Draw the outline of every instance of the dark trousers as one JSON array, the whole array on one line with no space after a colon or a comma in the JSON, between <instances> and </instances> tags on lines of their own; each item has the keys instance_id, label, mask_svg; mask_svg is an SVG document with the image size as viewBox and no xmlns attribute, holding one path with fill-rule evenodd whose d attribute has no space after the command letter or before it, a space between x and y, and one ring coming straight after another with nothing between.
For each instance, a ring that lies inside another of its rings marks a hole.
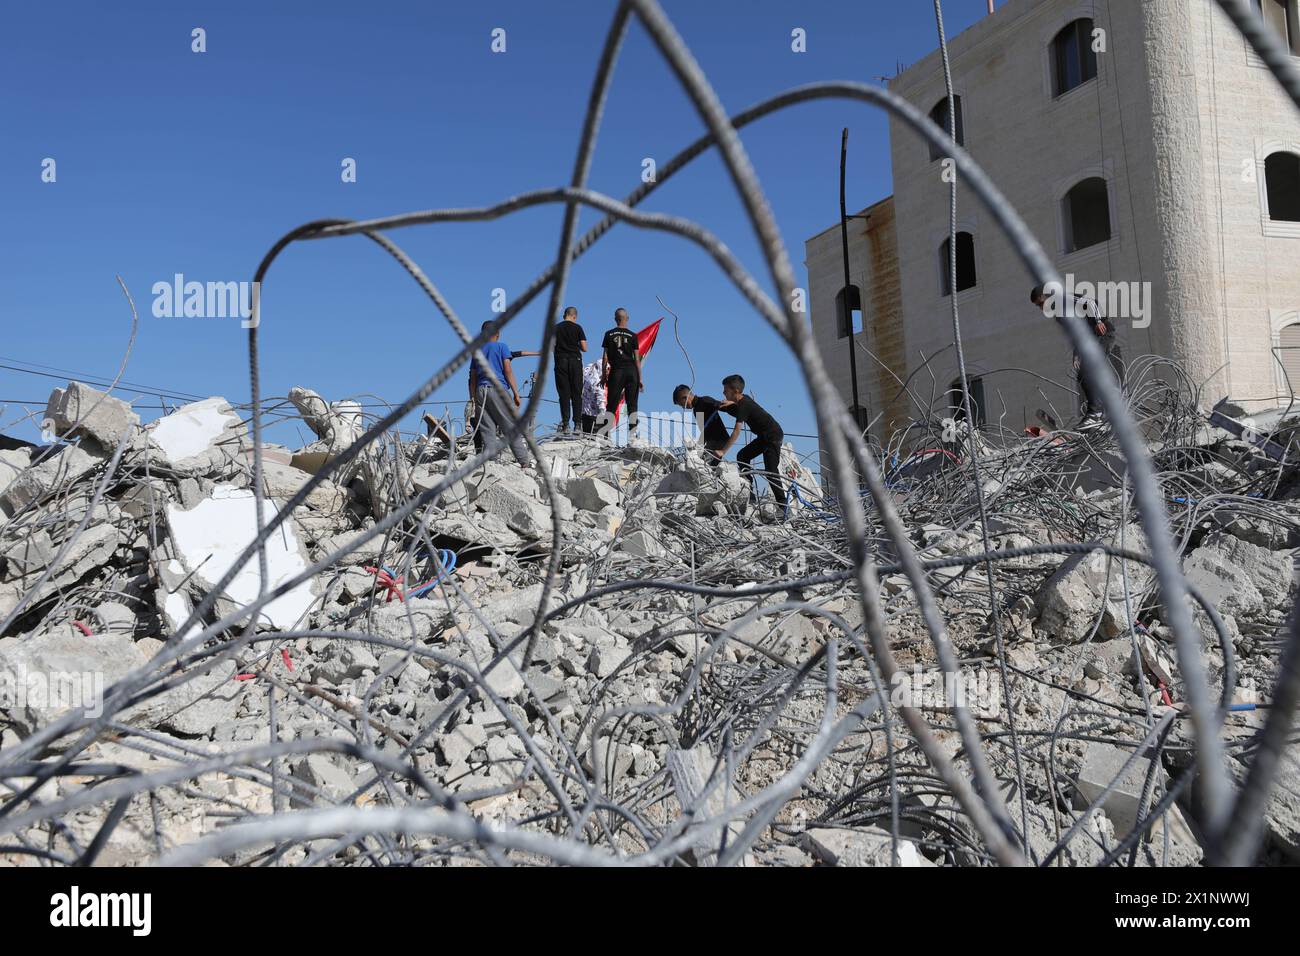
<instances>
[{"instance_id":1,"label":"dark trousers","mask_svg":"<svg viewBox=\"0 0 1300 956\"><path fill-rule=\"evenodd\" d=\"M715 451L721 450L725 443L721 444L706 444L703 458L714 469L719 468L722 462L722 458L714 454Z\"/></svg>"},{"instance_id":2,"label":"dark trousers","mask_svg":"<svg viewBox=\"0 0 1300 956\"><path fill-rule=\"evenodd\" d=\"M581 417L581 429L583 433L594 433L596 429L597 416L583 414Z\"/></svg>"},{"instance_id":3,"label":"dark trousers","mask_svg":"<svg viewBox=\"0 0 1300 956\"><path fill-rule=\"evenodd\" d=\"M578 355L567 353L556 353L555 382L558 396L562 428L567 426L571 421L576 422L580 415L583 384L583 369L581 359Z\"/></svg>"},{"instance_id":4,"label":"dark trousers","mask_svg":"<svg viewBox=\"0 0 1300 956\"><path fill-rule=\"evenodd\" d=\"M1100 396L1094 396L1088 384L1080 367L1076 374L1080 398L1080 415L1086 417L1091 414L1099 414L1105 411L1100 400ZM1123 387L1124 381L1124 366L1121 347L1117 344L1107 347L1103 345L1104 351L1115 378L1116 383ZM1075 362L1080 361L1076 353Z\"/></svg>"},{"instance_id":5,"label":"dark trousers","mask_svg":"<svg viewBox=\"0 0 1300 956\"><path fill-rule=\"evenodd\" d=\"M607 411L611 413L617 411L621 399L626 402L630 427L636 423L631 418L637 414L640 381L637 366L630 366L611 369L608 379Z\"/></svg>"},{"instance_id":6,"label":"dark trousers","mask_svg":"<svg viewBox=\"0 0 1300 956\"><path fill-rule=\"evenodd\" d=\"M764 462L763 474L767 481L777 503L784 508L787 503L786 489L780 474L780 452L784 435L773 437L756 437L737 453L737 459L742 474L746 476L750 484L752 502L758 500L751 462L761 454Z\"/></svg>"}]
</instances>

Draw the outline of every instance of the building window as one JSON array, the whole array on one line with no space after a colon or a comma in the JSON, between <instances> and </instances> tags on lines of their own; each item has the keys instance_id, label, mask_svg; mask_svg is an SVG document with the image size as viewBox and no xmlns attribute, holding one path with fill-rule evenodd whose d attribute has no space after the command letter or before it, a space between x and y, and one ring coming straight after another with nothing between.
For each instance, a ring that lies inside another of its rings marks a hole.
<instances>
[{"instance_id":1,"label":"building window","mask_svg":"<svg viewBox=\"0 0 1300 956\"><path fill-rule=\"evenodd\" d=\"M1107 241L1111 238L1111 224L1107 184L1103 178L1093 177L1082 181L1074 186L1062 200L1065 243L1065 252L1070 253Z\"/></svg>"},{"instance_id":2,"label":"building window","mask_svg":"<svg viewBox=\"0 0 1300 956\"><path fill-rule=\"evenodd\" d=\"M846 338L853 334L858 334L863 331L861 298L860 291L856 285L851 285L840 290L836 298L837 329L839 338Z\"/></svg>"},{"instance_id":3,"label":"building window","mask_svg":"<svg viewBox=\"0 0 1300 956\"><path fill-rule=\"evenodd\" d=\"M1265 159L1265 181L1269 220L1300 223L1300 155L1284 151L1274 153Z\"/></svg>"},{"instance_id":4,"label":"building window","mask_svg":"<svg viewBox=\"0 0 1300 956\"><path fill-rule=\"evenodd\" d=\"M982 378L968 376L970 403L977 427L983 427L986 423L985 394ZM960 377L952 382L948 391L949 412L954 421L962 422L966 420L965 410L962 394Z\"/></svg>"},{"instance_id":5,"label":"building window","mask_svg":"<svg viewBox=\"0 0 1300 956\"><path fill-rule=\"evenodd\" d=\"M946 97L936 104L929 113L931 119L945 134L952 135L948 113L948 101ZM954 96L956 119L955 139L958 145L964 147L964 126L962 100L961 96ZM930 144L930 162L947 155L947 150Z\"/></svg>"},{"instance_id":6,"label":"building window","mask_svg":"<svg viewBox=\"0 0 1300 956\"><path fill-rule=\"evenodd\" d=\"M1279 360L1283 370L1284 384L1292 394L1300 394L1300 322L1284 327L1279 334Z\"/></svg>"},{"instance_id":7,"label":"building window","mask_svg":"<svg viewBox=\"0 0 1300 956\"><path fill-rule=\"evenodd\" d=\"M1059 32L1052 42L1053 96L1058 97L1095 78L1097 74L1097 59L1092 47L1094 21L1089 18L1082 18L1072 22Z\"/></svg>"},{"instance_id":8,"label":"building window","mask_svg":"<svg viewBox=\"0 0 1300 956\"><path fill-rule=\"evenodd\" d=\"M956 269L957 291L961 292L976 286L977 282L973 236L968 232L958 232L957 237ZM941 295L945 297L951 295L951 237L944 240L940 248Z\"/></svg>"},{"instance_id":9,"label":"building window","mask_svg":"<svg viewBox=\"0 0 1300 956\"><path fill-rule=\"evenodd\" d=\"M1293 55L1300 55L1300 3L1296 0L1253 0L1254 7L1274 30Z\"/></svg>"},{"instance_id":10,"label":"building window","mask_svg":"<svg viewBox=\"0 0 1300 956\"><path fill-rule=\"evenodd\" d=\"M868 412L865 407L859 405L848 408L848 411L857 424L858 429L860 433L865 433L868 427L870 420Z\"/></svg>"}]
</instances>

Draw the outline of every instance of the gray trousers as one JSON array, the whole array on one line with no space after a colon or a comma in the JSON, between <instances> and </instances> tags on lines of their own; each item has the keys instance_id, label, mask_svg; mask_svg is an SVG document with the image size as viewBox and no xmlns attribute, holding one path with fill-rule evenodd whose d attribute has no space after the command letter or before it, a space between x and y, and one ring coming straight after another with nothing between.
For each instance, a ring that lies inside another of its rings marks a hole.
<instances>
[{"instance_id":1,"label":"gray trousers","mask_svg":"<svg viewBox=\"0 0 1300 956\"><path fill-rule=\"evenodd\" d=\"M482 384L476 388L475 403L474 441L476 451L481 452L486 441L490 440L491 447L495 447L502 436L514 421L513 415L502 403L490 385ZM521 433L510 442L510 450L520 465L527 467L531 460Z\"/></svg>"}]
</instances>

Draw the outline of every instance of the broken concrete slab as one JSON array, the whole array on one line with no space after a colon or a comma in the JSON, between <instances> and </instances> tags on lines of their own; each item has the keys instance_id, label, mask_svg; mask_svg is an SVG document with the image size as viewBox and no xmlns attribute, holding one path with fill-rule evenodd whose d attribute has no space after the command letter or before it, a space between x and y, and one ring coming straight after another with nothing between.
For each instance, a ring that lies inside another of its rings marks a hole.
<instances>
[{"instance_id":1,"label":"broken concrete slab","mask_svg":"<svg viewBox=\"0 0 1300 956\"><path fill-rule=\"evenodd\" d=\"M56 488L63 487L88 473L100 463L101 459L74 445L54 446L52 450L44 448L37 454L35 463L16 476L0 496L0 504L10 516Z\"/></svg>"},{"instance_id":2,"label":"broken concrete slab","mask_svg":"<svg viewBox=\"0 0 1300 956\"><path fill-rule=\"evenodd\" d=\"M234 464L242 454L247 435L240 418L224 398L213 397L183 406L174 412L151 423L146 430L151 454L159 463L183 474L209 474Z\"/></svg>"},{"instance_id":3,"label":"broken concrete slab","mask_svg":"<svg viewBox=\"0 0 1300 956\"><path fill-rule=\"evenodd\" d=\"M43 427L66 439L86 438L94 442L103 452L112 453L120 443L129 441L141 421L127 402L73 380L66 388L55 388L50 394L44 416Z\"/></svg>"},{"instance_id":4,"label":"broken concrete slab","mask_svg":"<svg viewBox=\"0 0 1300 956\"><path fill-rule=\"evenodd\" d=\"M1089 806L1116 778L1133 751L1107 744L1092 742L1087 747L1077 780L1078 792L1075 805L1081 809ZM1114 824L1120 837L1130 832L1137 823L1140 798L1148 770L1152 762L1149 758L1139 757L1120 778L1115 787L1100 806ZM1165 779L1164 768L1156 767L1152 792L1162 792Z\"/></svg>"},{"instance_id":5,"label":"broken concrete slab","mask_svg":"<svg viewBox=\"0 0 1300 956\"><path fill-rule=\"evenodd\" d=\"M1219 612L1236 615L1255 613L1281 606L1286 602L1292 582L1292 561L1289 553L1271 551L1233 535L1220 535L1205 542L1188 556L1184 563L1184 572L1188 579Z\"/></svg>"},{"instance_id":6,"label":"broken concrete slab","mask_svg":"<svg viewBox=\"0 0 1300 956\"><path fill-rule=\"evenodd\" d=\"M619 505L621 497L618 489L595 477L569 479L565 486L565 493L575 507L584 511L599 512L608 505Z\"/></svg>"},{"instance_id":7,"label":"broken concrete slab","mask_svg":"<svg viewBox=\"0 0 1300 956\"><path fill-rule=\"evenodd\" d=\"M67 626L46 633L0 640L0 708L6 709L14 726L24 737L70 711L87 710L93 717L101 712L105 690L146 661L130 638L122 635L105 634L89 637Z\"/></svg>"},{"instance_id":8,"label":"broken concrete slab","mask_svg":"<svg viewBox=\"0 0 1300 956\"><path fill-rule=\"evenodd\" d=\"M192 572L197 586L212 590L256 535L255 498L251 491L218 484L213 490L212 497L188 511L169 504L166 515L172 545L187 572ZM266 542L268 573L266 588L268 592L307 568L305 552L291 523L286 522ZM300 621L315 601L311 581L303 581L261 609L258 623L280 629L292 627ZM259 564L256 555L244 564L222 594L227 610L250 603L258 597L260 583ZM275 503L263 499L263 521L268 524L278 512Z\"/></svg>"},{"instance_id":9,"label":"broken concrete slab","mask_svg":"<svg viewBox=\"0 0 1300 956\"><path fill-rule=\"evenodd\" d=\"M1140 594L1153 580L1155 574L1147 564L1113 559L1103 551L1071 556L1043 585L1035 599L1038 610L1038 628L1054 643L1074 643L1087 639L1097 626L1095 640L1108 640L1127 632L1129 622L1124 597L1124 574L1127 574L1129 605L1136 615ZM1138 526L1131 526L1125 534L1124 549L1142 553L1146 551L1145 540Z\"/></svg>"},{"instance_id":10,"label":"broken concrete slab","mask_svg":"<svg viewBox=\"0 0 1300 956\"><path fill-rule=\"evenodd\" d=\"M803 839L805 848L827 865L842 867L886 867L894 865L891 838L888 832L877 827L870 827L860 830L820 828L804 832ZM899 838L897 865L903 867L932 867L936 865L921 854L913 841Z\"/></svg>"}]
</instances>

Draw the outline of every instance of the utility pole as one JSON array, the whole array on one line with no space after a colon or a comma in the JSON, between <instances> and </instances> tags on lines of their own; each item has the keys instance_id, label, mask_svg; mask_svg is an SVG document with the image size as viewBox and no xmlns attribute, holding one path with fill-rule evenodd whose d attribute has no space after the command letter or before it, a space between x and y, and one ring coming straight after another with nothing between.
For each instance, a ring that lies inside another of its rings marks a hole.
<instances>
[{"instance_id":1,"label":"utility pole","mask_svg":"<svg viewBox=\"0 0 1300 956\"><path fill-rule=\"evenodd\" d=\"M839 195L844 283L842 295L843 307L843 319L847 324L849 335L849 348L853 404L852 413L856 426L861 430L862 424L859 418L859 401L856 365L856 331L853 324L851 304L849 300L849 290L851 286L847 230L847 217L845 201L845 177L848 129L844 128L842 132L840 166ZM859 292L859 311L863 310Z\"/></svg>"}]
</instances>

